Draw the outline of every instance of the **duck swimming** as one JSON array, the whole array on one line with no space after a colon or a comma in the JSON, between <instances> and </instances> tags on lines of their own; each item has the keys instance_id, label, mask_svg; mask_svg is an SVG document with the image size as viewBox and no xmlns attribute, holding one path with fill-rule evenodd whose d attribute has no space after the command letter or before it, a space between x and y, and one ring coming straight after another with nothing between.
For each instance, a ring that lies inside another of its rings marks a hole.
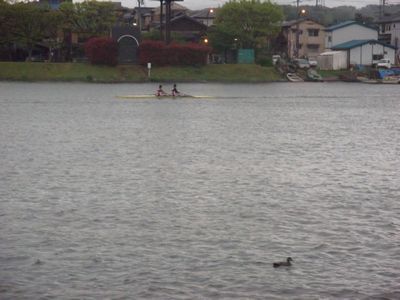
<instances>
[{"instance_id":1,"label":"duck swimming","mask_svg":"<svg viewBox=\"0 0 400 300\"><path fill-rule=\"evenodd\" d=\"M294 260L290 257L288 257L285 263L285 261L283 262L275 262L273 263L273 267L276 268L283 266L287 266L287 267L292 265L291 262L292 261Z\"/></svg>"}]
</instances>

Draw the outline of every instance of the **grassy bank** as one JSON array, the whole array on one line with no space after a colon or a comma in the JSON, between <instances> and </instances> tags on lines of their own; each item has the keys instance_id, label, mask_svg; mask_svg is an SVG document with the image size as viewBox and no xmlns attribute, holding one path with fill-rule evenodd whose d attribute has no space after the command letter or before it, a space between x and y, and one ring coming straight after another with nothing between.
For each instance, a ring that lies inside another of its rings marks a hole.
<instances>
[{"instance_id":1,"label":"grassy bank","mask_svg":"<svg viewBox=\"0 0 400 300\"><path fill-rule=\"evenodd\" d=\"M134 65L124 65L115 67L99 66L95 66L84 63L47 63L7 62L0 62L0 80L31 81L75 81L98 82L144 82L149 81L166 82L263 82L279 81L283 78L271 67L263 67L256 65L209 65L202 67L152 67L150 79L148 79L146 68Z\"/></svg>"}]
</instances>

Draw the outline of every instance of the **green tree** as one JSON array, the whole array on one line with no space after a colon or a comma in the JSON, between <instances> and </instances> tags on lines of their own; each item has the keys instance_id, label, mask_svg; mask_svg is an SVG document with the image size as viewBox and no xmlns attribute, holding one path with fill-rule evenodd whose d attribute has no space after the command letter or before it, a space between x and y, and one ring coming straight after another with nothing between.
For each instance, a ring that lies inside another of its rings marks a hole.
<instances>
[{"instance_id":1,"label":"green tree","mask_svg":"<svg viewBox=\"0 0 400 300\"><path fill-rule=\"evenodd\" d=\"M79 3L63 2L60 6L60 11L63 18L65 28L75 32L85 33L91 36L104 36L109 34L111 27L115 24L116 16L113 2L84 1L85 2Z\"/></svg>"},{"instance_id":2,"label":"green tree","mask_svg":"<svg viewBox=\"0 0 400 300\"><path fill-rule=\"evenodd\" d=\"M38 44L49 38L54 38L58 24L58 18L53 16L55 13L46 8L40 7L31 3L18 3L12 5L11 19L13 20L10 22L14 25L10 32L13 37L13 41L18 44L26 47L28 51L28 59L31 60L33 48Z\"/></svg>"},{"instance_id":3,"label":"green tree","mask_svg":"<svg viewBox=\"0 0 400 300\"><path fill-rule=\"evenodd\" d=\"M15 38L12 32L15 27L15 23L16 19L13 17L13 13L12 6L4 1L0 0L0 25L1 23L0 30L0 48L5 50L9 55L9 59L11 59L11 48Z\"/></svg>"},{"instance_id":4,"label":"green tree","mask_svg":"<svg viewBox=\"0 0 400 300\"><path fill-rule=\"evenodd\" d=\"M374 18L369 16L365 16L360 13L356 13L355 16L355 21L356 21L363 24L367 24L374 25Z\"/></svg>"},{"instance_id":5,"label":"green tree","mask_svg":"<svg viewBox=\"0 0 400 300\"><path fill-rule=\"evenodd\" d=\"M45 32L46 36L41 42L48 47L50 54L54 54L54 50L60 48L62 44L62 40L60 36L60 32L62 28L63 24L63 20L62 20L60 11L56 10L48 10L42 15L47 25ZM49 55L49 61L52 61L53 55Z\"/></svg>"},{"instance_id":6,"label":"green tree","mask_svg":"<svg viewBox=\"0 0 400 300\"><path fill-rule=\"evenodd\" d=\"M60 5L60 12L62 17L64 36L71 37L71 33L78 33L80 37L87 38L98 36L108 36L110 31L116 20L116 14L114 8L114 4L111 2L100 2L91 0L80 3L64 2ZM71 38L66 38L64 46L64 53L66 60L70 60L72 57L73 48Z\"/></svg>"},{"instance_id":7,"label":"green tree","mask_svg":"<svg viewBox=\"0 0 400 300\"><path fill-rule=\"evenodd\" d=\"M214 29L210 33L210 40L214 48L219 50L237 47L246 48L256 48L263 47L269 38L273 37L280 31L280 22L282 21L283 15L281 8L279 6L268 1L254 0L231 0L220 8L217 13Z\"/></svg>"}]
</instances>

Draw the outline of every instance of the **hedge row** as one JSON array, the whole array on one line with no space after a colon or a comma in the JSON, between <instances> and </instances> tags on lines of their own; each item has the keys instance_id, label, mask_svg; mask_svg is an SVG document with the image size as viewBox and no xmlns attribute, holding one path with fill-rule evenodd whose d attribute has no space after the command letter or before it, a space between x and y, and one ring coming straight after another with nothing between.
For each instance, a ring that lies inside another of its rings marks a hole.
<instances>
[{"instance_id":1,"label":"hedge row","mask_svg":"<svg viewBox=\"0 0 400 300\"><path fill-rule=\"evenodd\" d=\"M149 62L156 66L175 65L206 65L208 55L211 51L211 48L194 43L180 44L173 43L169 45L159 41L152 41L143 41L139 47L139 63L143 65L147 64Z\"/></svg>"},{"instance_id":2,"label":"hedge row","mask_svg":"<svg viewBox=\"0 0 400 300\"><path fill-rule=\"evenodd\" d=\"M101 64L113 66L117 65L118 61L117 56L118 58L118 45L116 41L110 38L104 37L96 37L88 40L85 44L85 54L86 56L92 64Z\"/></svg>"},{"instance_id":3,"label":"hedge row","mask_svg":"<svg viewBox=\"0 0 400 300\"><path fill-rule=\"evenodd\" d=\"M148 40L150 41L143 41L139 47L139 63L145 65L149 62L156 66L175 65L206 65L208 54L212 51L209 47L193 43L183 44L179 44L173 43L167 46L164 42ZM101 64L115 66L118 62L118 45L116 41L110 38L104 37L95 37L88 40L85 44L85 54L91 64Z\"/></svg>"}]
</instances>

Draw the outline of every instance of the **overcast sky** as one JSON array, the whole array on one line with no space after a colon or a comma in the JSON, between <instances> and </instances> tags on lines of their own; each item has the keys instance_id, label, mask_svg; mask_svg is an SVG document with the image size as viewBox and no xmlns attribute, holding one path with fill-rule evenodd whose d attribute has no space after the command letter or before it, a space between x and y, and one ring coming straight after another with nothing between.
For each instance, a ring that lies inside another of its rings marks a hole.
<instances>
[{"instance_id":1,"label":"overcast sky","mask_svg":"<svg viewBox=\"0 0 400 300\"><path fill-rule=\"evenodd\" d=\"M216 7L221 6L229 0L185 0L179 3L190 9L200 9L210 7ZM331 7L343 5L350 5L358 7L362 7L370 4L374 4L378 5L380 1L378 0L321 0L324 1L326 6ZM111 0L114 1L121 1L123 6L129 7L133 7L137 6L137 0ZM157 6L160 0L144 0L147 7L152 7ZM280 4L290 4L295 5L297 0L275 0L274 2ZM301 5L315 5L316 0L300 0ZM396 2L399 3L400 1L394 0L389 0L388 3L391 1L394 3Z\"/></svg>"}]
</instances>

